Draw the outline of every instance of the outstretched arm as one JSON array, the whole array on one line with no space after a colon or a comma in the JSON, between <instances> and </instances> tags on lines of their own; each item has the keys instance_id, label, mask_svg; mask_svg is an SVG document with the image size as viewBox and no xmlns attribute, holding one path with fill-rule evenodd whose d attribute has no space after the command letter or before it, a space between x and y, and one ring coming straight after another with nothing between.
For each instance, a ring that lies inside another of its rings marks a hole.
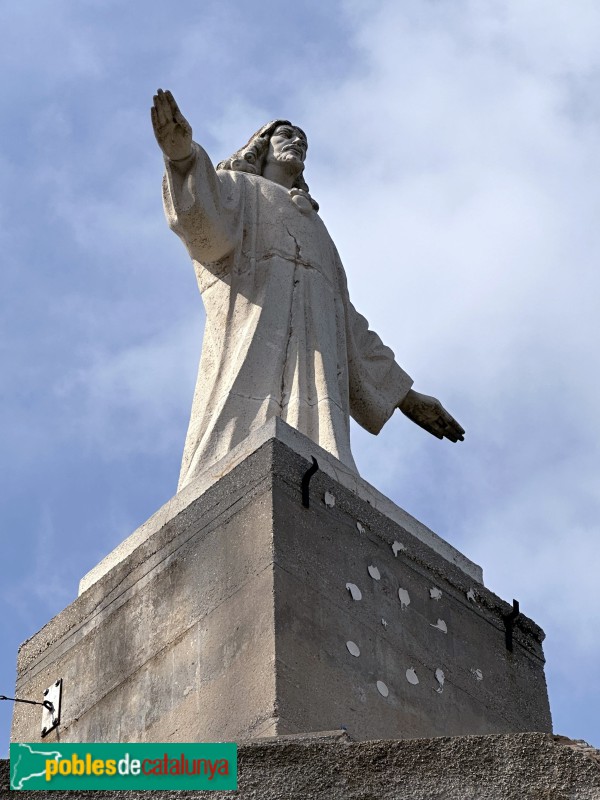
<instances>
[{"instance_id":1,"label":"outstretched arm","mask_svg":"<svg viewBox=\"0 0 600 800\"><path fill-rule=\"evenodd\" d=\"M231 177L234 173L217 173L208 155L199 144L192 142L192 128L181 113L171 93L159 89L153 100L151 118L156 139L165 157L165 175L163 179L163 202L168 223L171 228L183 241L192 259L210 270L213 263L219 261L233 250L241 235L239 189L234 186ZM227 197L227 202L223 203L223 194ZM226 268L221 264L219 270Z\"/></svg>"},{"instance_id":2,"label":"outstretched arm","mask_svg":"<svg viewBox=\"0 0 600 800\"><path fill-rule=\"evenodd\" d=\"M422 394L410 389L397 407L410 419L425 430L440 439L447 438L452 442L463 441L465 431L451 415L447 412L436 398Z\"/></svg>"},{"instance_id":3,"label":"outstretched arm","mask_svg":"<svg viewBox=\"0 0 600 800\"><path fill-rule=\"evenodd\" d=\"M192 151L192 129L189 123L183 116L171 92L158 89L157 93L153 98L153 106L151 110L151 116L155 137L161 149L166 157L174 161L179 161L188 157Z\"/></svg>"},{"instance_id":4,"label":"outstretched arm","mask_svg":"<svg viewBox=\"0 0 600 800\"><path fill-rule=\"evenodd\" d=\"M368 326L367 320L356 311L348 299L346 310L346 316L348 324L347 339L349 373L350 407L351 415L363 428L376 435L397 407L410 419L425 430L440 439L447 438L452 442L463 441L465 431L443 407L437 399L412 390L412 380L397 364L393 353ZM345 275L340 263L340 276L346 293Z\"/></svg>"}]
</instances>

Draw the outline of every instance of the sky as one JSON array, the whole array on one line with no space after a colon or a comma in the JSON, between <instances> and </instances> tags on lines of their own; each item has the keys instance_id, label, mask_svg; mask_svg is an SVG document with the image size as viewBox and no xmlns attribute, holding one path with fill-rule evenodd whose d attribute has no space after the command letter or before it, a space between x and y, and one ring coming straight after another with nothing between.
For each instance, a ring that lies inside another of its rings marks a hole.
<instances>
[{"instance_id":1,"label":"sky","mask_svg":"<svg viewBox=\"0 0 600 800\"><path fill-rule=\"evenodd\" d=\"M0 694L13 695L17 647L76 597L79 579L175 493L200 351L204 316L189 257L164 220L161 198L162 158L152 134L148 110L157 87L170 88L215 164L239 148L260 125L273 118L290 118L309 134L306 179L344 262L354 303L415 380L415 389L438 397L467 431L464 444L441 443L397 413L376 438L353 426L353 451L363 477L481 566L486 585L545 629L546 672L555 732L600 746L600 629L598 603L600 493L598 344L600 225L600 5L589 0L550 4L541 0L345 0L248 3L182 0L174 5L148 0L31 0L0 6L0 64L4 117L0 131L1 361L2 578L0 584ZM12 703L0 702L0 754L7 752Z\"/></svg>"}]
</instances>

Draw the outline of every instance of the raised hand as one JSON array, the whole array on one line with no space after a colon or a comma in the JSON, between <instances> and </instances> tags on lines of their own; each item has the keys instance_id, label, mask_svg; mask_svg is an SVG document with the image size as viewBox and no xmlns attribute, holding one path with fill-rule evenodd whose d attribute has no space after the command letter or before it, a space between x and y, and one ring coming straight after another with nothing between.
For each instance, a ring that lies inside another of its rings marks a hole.
<instances>
[{"instance_id":1,"label":"raised hand","mask_svg":"<svg viewBox=\"0 0 600 800\"><path fill-rule=\"evenodd\" d=\"M411 389L398 406L403 413L410 419L425 430L440 439L447 438L452 442L463 441L465 431L451 415L447 412L436 398L421 394Z\"/></svg>"},{"instance_id":2,"label":"raised hand","mask_svg":"<svg viewBox=\"0 0 600 800\"><path fill-rule=\"evenodd\" d=\"M170 91L165 92L159 88L157 93L153 98L153 106L151 110L152 123L156 139L165 156L172 160L182 160L192 153L192 129L187 120L183 117L175 100Z\"/></svg>"}]
</instances>

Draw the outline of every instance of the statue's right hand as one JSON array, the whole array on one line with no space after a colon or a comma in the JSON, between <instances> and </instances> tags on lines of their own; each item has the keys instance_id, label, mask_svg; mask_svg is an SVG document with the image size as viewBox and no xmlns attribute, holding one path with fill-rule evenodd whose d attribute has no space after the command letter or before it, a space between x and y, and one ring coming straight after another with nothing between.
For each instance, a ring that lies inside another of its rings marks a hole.
<instances>
[{"instance_id":1,"label":"statue's right hand","mask_svg":"<svg viewBox=\"0 0 600 800\"><path fill-rule=\"evenodd\" d=\"M172 160L182 160L192 153L192 129L189 123L183 116L171 92L160 89L154 97L151 112L152 123L156 139L165 156Z\"/></svg>"}]
</instances>

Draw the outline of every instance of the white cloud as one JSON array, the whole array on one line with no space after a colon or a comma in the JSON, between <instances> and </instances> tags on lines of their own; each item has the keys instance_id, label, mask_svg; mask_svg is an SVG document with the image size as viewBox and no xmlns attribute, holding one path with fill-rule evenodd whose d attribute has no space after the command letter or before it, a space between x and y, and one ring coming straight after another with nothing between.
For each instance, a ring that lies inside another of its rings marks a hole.
<instances>
[{"instance_id":1,"label":"white cloud","mask_svg":"<svg viewBox=\"0 0 600 800\"><path fill-rule=\"evenodd\" d=\"M163 453L173 448L183 448L182 433L182 419L187 416L187 406L191 407L196 365L199 357L201 338L200 319L182 321L163 332L134 345L126 345L111 353L96 352L88 366L72 372L56 385L55 391L71 408L70 424L77 439L105 458L122 458L128 455Z\"/></svg>"}]
</instances>

